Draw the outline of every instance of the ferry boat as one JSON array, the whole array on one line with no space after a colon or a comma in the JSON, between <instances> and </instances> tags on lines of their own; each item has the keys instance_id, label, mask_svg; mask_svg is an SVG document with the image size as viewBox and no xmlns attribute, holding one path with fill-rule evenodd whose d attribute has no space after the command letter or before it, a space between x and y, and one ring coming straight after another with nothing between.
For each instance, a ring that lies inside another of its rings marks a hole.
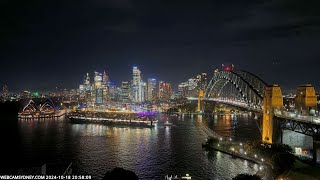
<instances>
[{"instance_id":1,"label":"ferry boat","mask_svg":"<svg viewBox=\"0 0 320 180\"><path fill-rule=\"evenodd\" d=\"M174 123L169 123L167 120L164 124L164 126L172 126L173 124Z\"/></svg>"}]
</instances>

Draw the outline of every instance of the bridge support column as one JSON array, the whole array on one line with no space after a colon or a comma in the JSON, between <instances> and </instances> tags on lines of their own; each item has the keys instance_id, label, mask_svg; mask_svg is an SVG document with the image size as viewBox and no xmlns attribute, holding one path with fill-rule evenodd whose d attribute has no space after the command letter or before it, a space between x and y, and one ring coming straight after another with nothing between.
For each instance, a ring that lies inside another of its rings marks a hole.
<instances>
[{"instance_id":1,"label":"bridge support column","mask_svg":"<svg viewBox=\"0 0 320 180\"><path fill-rule=\"evenodd\" d=\"M316 110L317 110L317 97L315 93L315 87L310 84L306 84L308 85L303 85L298 87L295 99L296 109L299 114L306 115L310 115L310 114L314 115ZM312 110L314 111L311 111Z\"/></svg>"},{"instance_id":2,"label":"bridge support column","mask_svg":"<svg viewBox=\"0 0 320 180\"><path fill-rule=\"evenodd\" d=\"M198 99L198 105L197 112L200 113L203 111L203 102L202 98L204 97L204 93L203 90L199 90Z\"/></svg>"},{"instance_id":3,"label":"bridge support column","mask_svg":"<svg viewBox=\"0 0 320 180\"><path fill-rule=\"evenodd\" d=\"M273 86L268 86L265 88L264 95L263 104L263 118L262 137L262 141L268 143L273 143L273 121L274 111L275 109L280 110L282 110L283 104L283 99L281 89L278 85L271 85Z\"/></svg>"},{"instance_id":4,"label":"bridge support column","mask_svg":"<svg viewBox=\"0 0 320 180\"><path fill-rule=\"evenodd\" d=\"M313 139L313 163L320 163L320 140L318 139Z\"/></svg>"}]
</instances>

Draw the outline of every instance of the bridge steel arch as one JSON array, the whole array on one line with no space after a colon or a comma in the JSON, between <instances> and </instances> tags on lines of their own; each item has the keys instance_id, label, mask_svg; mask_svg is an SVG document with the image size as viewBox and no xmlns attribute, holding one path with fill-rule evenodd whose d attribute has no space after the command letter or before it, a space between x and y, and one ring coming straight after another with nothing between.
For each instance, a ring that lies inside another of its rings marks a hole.
<instances>
[{"instance_id":1,"label":"bridge steel arch","mask_svg":"<svg viewBox=\"0 0 320 180\"><path fill-rule=\"evenodd\" d=\"M245 71L220 71L215 73L213 77L210 81L206 89L205 94L205 98L221 98L225 97L220 93L222 93L229 98L246 103L250 106L254 106L262 108L263 102L264 88L269 85L255 75L249 72Z\"/></svg>"}]
</instances>

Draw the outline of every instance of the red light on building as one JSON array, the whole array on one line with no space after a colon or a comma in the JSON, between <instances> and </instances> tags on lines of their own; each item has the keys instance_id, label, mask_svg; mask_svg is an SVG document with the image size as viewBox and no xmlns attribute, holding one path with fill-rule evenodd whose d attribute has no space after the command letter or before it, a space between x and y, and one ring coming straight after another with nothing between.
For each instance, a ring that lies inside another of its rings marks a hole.
<instances>
[{"instance_id":1,"label":"red light on building","mask_svg":"<svg viewBox=\"0 0 320 180\"><path fill-rule=\"evenodd\" d=\"M228 66L226 66L225 70L228 71L230 71L232 69Z\"/></svg>"}]
</instances>

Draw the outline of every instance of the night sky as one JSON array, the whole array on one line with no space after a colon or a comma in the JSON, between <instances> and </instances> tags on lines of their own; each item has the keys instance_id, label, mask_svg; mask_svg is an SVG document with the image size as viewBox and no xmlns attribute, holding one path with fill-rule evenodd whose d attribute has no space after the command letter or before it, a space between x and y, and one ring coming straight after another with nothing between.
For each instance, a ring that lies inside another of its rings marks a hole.
<instances>
[{"instance_id":1,"label":"night sky","mask_svg":"<svg viewBox=\"0 0 320 180\"><path fill-rule=\"evenodd\" d=\"M312 83L319 87L320 69L320 0L310 0L306 1L298 0L205 0L193 1L155 0L56 0L52 1L42 0L37 1L27 0L1 0L0 5L0 85L7 84L10 91L31 90L39 89L46 90L54 89L57 85L60 88L77 88L86 72L93 74L94 70L101 71L106 70L112 81L119 85L122 80L131 80L132 66L137 65L143 73L144 80L150 77L171 82L174 86L201 72L208 72L210 76L215 68L220 68L222 63L234 63L237 69L243 69L254 73L269 83L278 83L285 89L295 89L299 84Z\"/></svg>"}]
</instances>

